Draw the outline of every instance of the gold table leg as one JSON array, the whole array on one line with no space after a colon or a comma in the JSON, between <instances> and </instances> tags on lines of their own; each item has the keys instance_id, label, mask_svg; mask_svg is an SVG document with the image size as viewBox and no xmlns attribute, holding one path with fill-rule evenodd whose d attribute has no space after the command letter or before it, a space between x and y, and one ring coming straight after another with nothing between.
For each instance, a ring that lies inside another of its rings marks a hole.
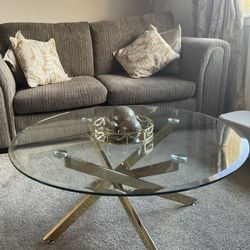
<instances>
[{"instance_id":1,"label":"gold table leg","mask_svg":"<svg viewBox=\"0 0 250 250\"><path fill-rule=\"evenodd\" d=\"M61 221L48 232L43 238L44 241L48 242L52 242L56 239L68 229L76 220L94 204L100 197L100 196L87 195L69 212L65 215L65 217L61 219Z\"/></svg>"},{"instance_id":2,"label":"gold table leg","mask_svg":"<svg viewBox=\"0 0 250 250\"><path fill-rule=\"evenodd\" d=\"M100 196L86 195L75 207L54 227L43 237L43 240L49 242L53 241L59 237L63 233L82 215L100 198ZM135 227L138 233L147 249L152 250L157 249L155 245L149 235L129 200L128 197L119 197L119 198L131 221ZM180 194L169 194L167 195L159 195L163 198L183 203L183 204L190 205L194 203L197 199ZM172 131L166 126L158 133L158 137L155 137L154 143L156 144L160 142L162 136ZM142 157L136 157L137 151L127 159L127 161L131 167L133 165ZM105 181L101 181L98 185L97 191L100 188L108 188L112 183ZM101 155L106 161L107 166L112 169L111 165L105 155L105 154ZM117 170L121 169L124 167L121 163L117 168ZM112 184L116 187L122 190L122 186ZM105 153L101 150L99 151L102 153Z\"/></svg>"},{"instance_id":3,"label":"gold table leg","mask_svg":"<svg viewBox=\"0 0 250 250\"><path fill-rule=\"evenodd\" d=\"M60 222L50 230L42 239L47 242L52 242L58 238L62 234L81 216L101 197L97 195L87 195L73 208L63 217ZM157 249L147 231L137 214L130 201L128 197L119 197L120 201L121 202L131 221L135 227L137 231L143 242L148 249ZM178 193L173 193L175 194L160 195L161 198L163 198L174 201L179 202L186 205L191 205L198 200L197 199Z\"/></svg>"},{"instance_id":4,"label":"gold table leg","mask_svg":"<svg viewBox=\"0 0 250 250\"><path fill-rule=\"evenodd\" d=\"M148 250L157 250L157 248L154 243L147 231L140 219L130 201L128 197L119 197L120 201L122 204L130 219L138 233L141 239L145 246Z\"/></svg>"},{"instance_id":5,"label":"gold table leg","mask_svg":"<svg viewBox=\"0 0 250 250\"><path fill-rule=\"evenodd\" d=\"M181 203L188 206L191 205L193 205L197 200L197 199L180 193L171 193L173 194L158 195L162 198L177 202Z\"/></svg>"}]
</instances>

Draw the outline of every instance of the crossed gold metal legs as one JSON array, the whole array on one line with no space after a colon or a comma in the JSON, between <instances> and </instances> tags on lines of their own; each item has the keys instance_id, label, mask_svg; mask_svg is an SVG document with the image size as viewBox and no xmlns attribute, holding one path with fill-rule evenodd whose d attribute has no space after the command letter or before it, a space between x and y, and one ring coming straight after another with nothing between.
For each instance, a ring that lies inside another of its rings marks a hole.
<instances>
[{"instance_id":1,"label":"crossed gold metal legs","mask_svg":"<svg viewBox=\"0 0 250 250\"><path fill-rule=\"evenodd\" d=\"M157 248L154 243L146 229L136 212L130 201L128 197L119 197L120 201L122 204L126 212L134 226L142 241L147 249L153 250Z\"/></svg>"},{"instance_id":2,"label":"crossed gold metal legs","mask_svg":"<svg viewBox=\"0 0 250 250\"><path fill-rule=\"evenodd\" d=\"M114 170L118 171L114 172L112 167L103 149L98 141L94 141L97 150L108 169L106 169L99 167L97 170L96 166L91 165L91 168L84 162L78 159L68 156L66 152L58 151L56 152L55 156L59 158L64 158L66 167L70 167L79 171L90 171L94 176L103 177L102 174L108 172L108 180L103 179L92 187L95 192L106 189L113 185L116 190L124 191L123 186L115 181L120 180L120 183L130 182L128 183L138 188L142 186L149 185L148 188L159 188L159 186L144 182L140 179L136 180L136 179L131 180L130 176L137 177L146 176L149 171L152 174L159 174L159 171L167 172L178 170L178 165L175 163L168 165L168 163L161 164L157 164L154 166L147 166L142 168L140 172L133 171L128 171L132 166L144 156L144 154L138 154L139 149L133 153L122 163ZM50 242L55 240L63 233L101 197L97 195L87 195L70 211L65 216L61 221L44 236L43 241ZM154 243L131 203L128 197L120 196L119 199L144 244L147 249L152 250L157 249ZM178 193L172 193L174 194L158 195L162 198L178 202L187 205L192 205L197 199ZM156 145L171 132L171 128L167 125L157 133L154 140L154 144ZM118 172L124 173L127 174L126 178ZM113 176L116 178L111 178Z\"/></svg>"},{"instance_id":3,"label":"crossed gold metal legs","mask_svg":"<svg viewBox=\"0 0 250 250\"><path fill-rule=\"evenodd\" d=\"M160 195L161 198L163 198L173 201L181 203L188 206L191 205L193 205L197 200L198 199L188 196L178 193L173 193L171 194Z\"/></svg>"},{"instance_id":4,"label":"crossed gold metal legs","mask_svg":"<svg viewBox=\"0 0 250 250\"><path fill-rule=\"evenodd\" d=\"M49 243L54 241L55 240L69 228L74 222L92 206L100 197L101 196L97 196L87 195L72 209L60 220L58 224L51 229L43 238L43 240Z\"/></svg>"},{"instance_id":5,"label":"crossed gold metal legs","mask_svg":"<svg viewBox=\"0 0 250 250\"><path fill-rule=\"evenodd\" d=\"M66 214L64 218L61 219L58 224L51 229L42 239L47 242L52 242L65 232L72 224L92 206L101 196L95 195L86 195L77 205ZM154 243L136 212L130 201L128 197L118 197L130 219L138 233L146 248L152 250L157 248ZM166 199L177 201L185 205L192 205L197 199L178 193L174 194L163 195L159 196Z\"/></svg>"}]
</instances>

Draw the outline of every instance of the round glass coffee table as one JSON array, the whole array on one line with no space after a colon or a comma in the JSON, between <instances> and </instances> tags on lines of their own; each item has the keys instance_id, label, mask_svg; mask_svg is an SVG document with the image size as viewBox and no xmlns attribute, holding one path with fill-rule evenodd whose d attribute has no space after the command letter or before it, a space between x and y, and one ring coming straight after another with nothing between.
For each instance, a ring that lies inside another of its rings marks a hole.
<instances>
[{"instance_id":1,"label":"round glass coffee table","mask_svg":"<svg viewBox=\"0 0 250 250\"><path fill-rule=\"evenodd\" d=\"M115 107L98 107L63 113L41 121L20 132L13 140L9 149L9 156L14 166L25 175L37 181L50 186L70 191L86 194L78 204L68 212L62 220L43 237L44 241L52 242L59 236L102 196L117 196L119 199L147 249L157 249L154 243L130 202L129 196L136 196L157 195L164 199L175 201L187 205L191 205L196 202L195 198L179 193L183 191L194 189L217 181L229 175L242 166L249 154L249 145L247 139L234 129L218 119L199 113L160 106L145 106L130 106L138 117L144 117L152 122L153 128L145 140L112 142L97 136L94 124L98 119L112 116Z\"/></svg>"}]
</instances>

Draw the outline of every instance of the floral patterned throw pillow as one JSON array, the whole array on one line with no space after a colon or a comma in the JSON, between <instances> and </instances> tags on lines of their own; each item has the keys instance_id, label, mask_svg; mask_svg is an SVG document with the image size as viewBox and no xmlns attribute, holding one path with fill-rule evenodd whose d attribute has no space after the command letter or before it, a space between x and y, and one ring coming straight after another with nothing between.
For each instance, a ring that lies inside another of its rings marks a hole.
<instances>
[{"instance_id":1,"label":"floral patterned throw pillow","mask_svg":"<svg viewBox=\"0 0 250 250\"><path fill-rule=\"evenodd\" d=\"M64 81L68 80L70 79L66 73L65 73L60 61L56 48L55 40L51 39L47 42L36 41L36 40L25 39L19 30L14 37L10 37L11 44L14 52L26 78L27 82L30 87L37 87L38 85L42 85Z\"/></svg>"},{"instance_id":2,"label":"floral patterned throw pillow","mask_svg":"<svg viewBox=\"0 0 250 250\"><path fill-rule=\"evenodd\" d=\"M176 53L162 37L158 32L156 27L150 24L149 30L146 31L131 44L117 51L113 52L114 56L131 78L135 78L148 77L160 70L168 64L180 57L178 53Z\"/></svg>"}]
</instances>

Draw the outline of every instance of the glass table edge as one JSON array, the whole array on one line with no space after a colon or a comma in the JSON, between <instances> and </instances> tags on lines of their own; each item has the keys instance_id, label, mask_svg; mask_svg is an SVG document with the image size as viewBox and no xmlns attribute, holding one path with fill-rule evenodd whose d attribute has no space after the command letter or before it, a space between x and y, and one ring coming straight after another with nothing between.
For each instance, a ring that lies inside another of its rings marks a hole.
<instances>
[{"instance_id":1,"label":"glass table edge","mask_svg":"<svg viewBox=\"0 0 250 250\"><path fill-rule=\"evenodd\" d=\"M208 177L196 181L181 185L179 185L174 188L170 190L162 191L147 193L113 193L97 192L68 188L45 182L29 175L21 170L17 165L20 164L16 158L13 154L13 145L16 140L27 130L31 128L48 120L68 114L72 111L66 111L43 119L38 121L31 125L27 127L18 133L16 135L11 142L11 144L8 148L8 155L11 162L16 169L21 173L27 177L39 183L55 188L66 191L77 193L87 194L91 195L110 196L131 196L129 197L138 196L148 196L161 195L188 191L211 184L223 179L232 174L240 168L244 163L247 159L249 155L249 142L245 137L238 129L233 126L229 125L224 121L221 121L229 127L233 129L241 138L243 146L243 152L239 159L232 165L228 168ZM210 115L201 113L200 112L182 109L178 109L179 111L183 111L187 113L193 113L214 119L219 120L219 119ZM126 105L130 107L137 106L146 106L152 107L148 105ZM91 107L87 109L95 109L95 107ZM212 181L206 181L210 179Z\"/></svg>"},{"instance_id":2,"label":"glass table edge","mask_svg":"<svg viewBox=\"0 0 250 250\"><path fill-rule=\"evenodd\" d=\"M117 192L117 193L100 192L96 192L84 190L80 190L71 188L67 188L46 182L38 179L29 175L16 166L17 160L13 153L11 145L8 150L8 155L10 160L15 168L21 173L31 179L39 183L52 187L62 190L71 192L91 195L110 196L127 196L131 197L136 196L144 196L165 195L175 193L189 191L201 187L211 184L223 179L232 174L240 168L244 163L247 159L249 155L249 144L247 138L241 137L243 149L243 152L239 159L232 165L228 168L208 177L201 179L198 181L191 182L186 184L176 186L170 190L154 192L144 193L121 193ZM241 133L238 135L241 136ZM15 139L12 141L15 141L16 137Z\"/></svg>"}]
</instances>

